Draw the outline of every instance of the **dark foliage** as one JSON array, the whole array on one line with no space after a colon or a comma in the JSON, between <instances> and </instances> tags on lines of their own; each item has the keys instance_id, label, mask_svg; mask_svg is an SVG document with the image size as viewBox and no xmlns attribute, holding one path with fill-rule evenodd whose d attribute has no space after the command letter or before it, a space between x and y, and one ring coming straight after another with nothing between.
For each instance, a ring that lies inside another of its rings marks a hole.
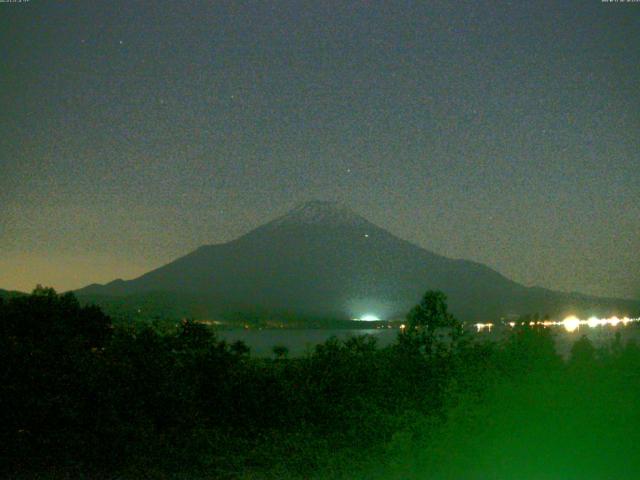
<instances>
[{"instance_id":1,"label":"dark foliage","mask_svg":"<svg viewBox=\"0 0 640 480\"><path fill-rule=\"evenodd\" d=\"M501 386L519 384L523 379L557 379L567 374L575 380L562 386L567 392L578 391L594 378L625 392L640 380L634 372L640 371L640 351L634 344L613 343L609 349L596 350L586 339L577 342L566 365L556 353L549 330L522 327L498 344L459 341L452 347L425 350L422 336L401 334L397 343L387 348L377 348L374 337L354 337L342 342L333 338L316 347L314 352L302 358L287 358L286 347L273 347L274 359L253 359L246 344L221 342L207 326L186 320L171 332L160 333L149 327L111 327L110 319L95 307L81 307L72 294L58 295L52 290L39 287L30 295L0 301L0 465L4 476L44 474L44 478L80 477L165 478L187 471L190 478L221 478L281 476L307 478L314 472L328 471L327 477L355 477L357 471L367 471L370 459L393 468L393 459L413 444L447 445L448 436L433 437L447 422L476 421L466 407L496 403ZM421 305L425 318L416 316L416 329L458 328L454 319L447 313L445 299L431 294Z\"/></svg>"}]
</instances>

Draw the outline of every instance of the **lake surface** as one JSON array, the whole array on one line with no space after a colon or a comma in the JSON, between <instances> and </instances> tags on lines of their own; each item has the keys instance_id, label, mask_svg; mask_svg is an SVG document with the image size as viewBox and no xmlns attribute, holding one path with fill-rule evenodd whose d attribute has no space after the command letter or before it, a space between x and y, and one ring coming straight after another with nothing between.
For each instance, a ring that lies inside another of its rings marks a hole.
<instances>
[{"instance_id":1,"label":"lake surface","mask_svg":"<svg viewBox=\"0 0 640 480\"><path fill-rule=\"evenodd\" d=\"M371 335L376 338L378 347L384 347L396 342L399 329L361 329L357 330L335 329L239 329L237 330L217 330L218 337L229 342L240 340L246 343L251 349L251 355L258 357L268 357L273 356L272 349L275 345L281 345L288 348L290 356L302 356L313 350L315 346L334 336L341 340L345 340L350 337L362 335ZM596 347L607 345L615 339L616 332L620 332L623 344L630 340L634 340L640 344L640 329L637 324L627 326L613 327L606 326L593 328L581 327L573 332L568 332L559 327L551 327L555 335L557 352L564 356L568 356L573 343L584 335L590 339ZM468 333L479 341L496 341L503 337L508 330L477 333L472 331Z\"/></svg>"}]
</instances>

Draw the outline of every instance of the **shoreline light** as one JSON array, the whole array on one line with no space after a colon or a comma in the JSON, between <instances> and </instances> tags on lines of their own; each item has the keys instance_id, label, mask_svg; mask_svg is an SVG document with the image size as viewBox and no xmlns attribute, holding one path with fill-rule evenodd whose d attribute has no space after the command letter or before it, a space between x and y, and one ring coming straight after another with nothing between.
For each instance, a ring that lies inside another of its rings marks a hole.
<instances>
[{"instance_id":1,"label":"shoreline light","mask_svg":"<svg viewBox=\"0 0 640 480\"><path fill-rule=\"evenodd\" d=\"M493 326L493 323L477 323L473 325L476 327L478 333L481 332L486 329L486 331L487 329L490 333Z\"/></svg>"},{"instance_id":2,"label":"shoreline light","mask_svg":"<svg viewBox=\"0 0 640 480\"><path fill-rule=\"evenodd\" d=\"M591 317L587 320L587 324L590 328L594 328L598 326L602 325L601 319L599 319L596 317Z\"/></svg>"},{"instance_id":3,"label":"shoreline light","mask_svg":"<svg viewBox=\"0 0 640 480\"><path fill-rule=\"evenodd\" d=\"M572 314L560 321L532 321L527 324L530 326L541 326L545 327L556 326L562 326L567 332L571 333L576 331L582 326L587 326L590 328L594 328L606 326L610 326L615 327L621 324L625 326L633 322L640 322L640 318L631 318L627 317L619 318L616 315L609 318L600 318L593 316L586 320L582 320ZM479 332L488 326L490 324L475 324L475 326ZM513 328L518 324L515 322L509 322L508 325Z\"/></svg>"},{"instance_id":4,"label":"shoreline light","mask_svg":"<svg viewBox=\"0 0 640 480\"><path fill-rule=\"evenodd\" d=\"M574 316L570 316L566 318L561 322L567 332L573 332L577 330L580 326L581 324L581 320Z\"/></svg>"}]
</instances>

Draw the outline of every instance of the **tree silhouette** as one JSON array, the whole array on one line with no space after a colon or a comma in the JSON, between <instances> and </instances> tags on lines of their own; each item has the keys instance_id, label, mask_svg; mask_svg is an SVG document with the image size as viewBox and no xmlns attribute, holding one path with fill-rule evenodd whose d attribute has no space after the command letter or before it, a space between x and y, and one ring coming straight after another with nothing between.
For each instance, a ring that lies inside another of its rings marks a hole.
<instances>
[{"instance_id":1,"label":"tree silhouette","mask_svg":"<svg viewBox=\"0 0 640 480\"><path fill-rule=\"evenodd\" d=\"M230 351L237 356L240 357L248 356L250 353L250 347L246 343L241 340L237 340L230 345Z\"/></svg>"},{"instance_id":2,"label":"tree silhouette","mask_svg":"<svg viewBox=\"0 0 640 480\"><path fill-rule=\"evenodd\" d=\"M216 337L207 325L195 321L191 319L183 319L180 324L177 340L181 348L194 349L205 349L211 345Z\"/></svg>"},{"instance_id":3,"label":"tree silhouette","mask_svg":"<svg viewBox=\"0 0 640 480\"><path fill-rule=\"evenodd\" d=\"M274 345L272 349L273 354L274 354L277 359L284 359L288 356L289 352L289 350L286 346L282 345Z\"/></svg>"},{"instance_id":4,"label":"tree silhouette","mask_svg":"<svg viewBox=\"0 0 640 480\"><path fill-rule=\"evenodd\" d=\"M425 329L431 332L440 327L454 327L458 325L457 320L449 313L446 301L447 299L446 295L440 291L429 290L423 296L419 304L413 307L407 315L410 330Z\"/></svg>"},{"instance_id":5,"label":"tree silhouette","mask_svg":"<svg viewBox=\"0 0 640 480\"><path fill-rule=\"evenodd\" d=\"M571 348L569 363L570 367L586 370L594 366L596 359L596 349L593 344L586 335L583 335L579 340L575 341Z\"/></svg>"},{"instance_id":6,"label":"tree silhouette","mask_svg":"<svg viewBox=\"0 0 640 480\"><path fill-rule=\"evenodd\" d=\"M423 296L419 304L413 307L407 315L407 319L408 327L406 332L409 343L425 350L425 353L432 354L436 350L449 350L455 346L455 342L462 335L462 327L460 322L448 311L446 295L442 291L428 290ZM442 343L436 342L436 330L445 328L446 334L450 341L448 346Z\"/></svg>"}]
</instances>

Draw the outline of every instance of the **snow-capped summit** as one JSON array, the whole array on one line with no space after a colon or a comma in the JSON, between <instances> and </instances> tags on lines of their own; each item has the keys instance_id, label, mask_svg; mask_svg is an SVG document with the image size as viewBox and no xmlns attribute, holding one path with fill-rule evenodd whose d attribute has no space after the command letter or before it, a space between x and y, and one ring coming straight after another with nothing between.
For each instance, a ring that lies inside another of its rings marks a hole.
<instances>
[{"instance_id":1,"label":"snow-capped summit","mask_svg":"<svg viewBox=\"0 0 640 480\"><path fill-rule=\"evenodd\" d=\"M335 201L323 201L315 200L301 204L283 216L276 219L270 223L270 227L295 224L296 225L321 225L327 227L339 227L343 226L360 227L371 225L367 220L347 207Z\"/></svg>"}]
</instances>

